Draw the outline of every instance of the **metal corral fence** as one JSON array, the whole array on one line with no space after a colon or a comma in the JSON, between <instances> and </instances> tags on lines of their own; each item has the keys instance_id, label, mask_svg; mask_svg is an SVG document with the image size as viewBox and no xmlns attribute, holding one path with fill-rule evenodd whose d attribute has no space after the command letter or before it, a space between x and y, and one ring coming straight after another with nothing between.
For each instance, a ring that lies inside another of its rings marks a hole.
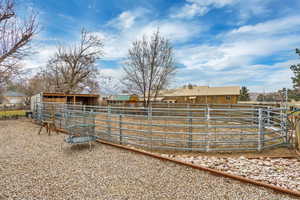
<instances>
[{"instance_id":1,"label":"metal corral fence","mask_svg":"<svg viewBox=\"0 0 300 200\"><path fill-rule=\"evenodd\" d=\"M287 116L284 108L258 107L246 107L216 108L210 105L200 108L183 107L181 108L151 107L147 108L141 107L114 107L73 105L49 103L37 104L34 116L37 120L54 117L56 126L63 129L76 126L83 132L85 127L92 128L96 136L103 140L126 145L131 145L144 148L156 150L164 150L203 151L207 152L216 151L260 151L271 148L282 146L288 146L290 143L290 137L288 133Z\"/></svg>"}]
</instances>

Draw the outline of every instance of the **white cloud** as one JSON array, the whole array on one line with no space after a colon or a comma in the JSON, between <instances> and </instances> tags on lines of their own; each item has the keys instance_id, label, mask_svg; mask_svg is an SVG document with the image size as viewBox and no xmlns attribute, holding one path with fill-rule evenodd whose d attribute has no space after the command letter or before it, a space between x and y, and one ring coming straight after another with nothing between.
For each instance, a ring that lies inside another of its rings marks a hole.
<instances>
[{"instance_id":1,"label":"white cloud","mask_svg":"<svg viewBox=\"0 0 300 200\"><path fill-rule=\"evenodd\" d=\"M174 42L184 42L190 39L198 34L202 31L206 29L200 24L194 23L185 23L181 21L174 21L168 20L170 21L154 21L143 27L141 29L139 32L138 37L140 37L143 35L149 36L153 33L159 28L160 33L165 37L169 39Z\"/></svg>"},{"instance_id":2,"label":"white cloud","mask_svg":"<svg viewBox=\"0 0 300 200\"><path fill-rule=\"evenodd\" d=\"M179 18L190 19L199 16L203 16L209 12L214 9L226 7L226 6L230 9L227 11L233 11L236 15L238 19L238 24L242 24L246 22L250 18L253 16L257 16L266 15L270 13L270 11L268 7L269 3L275 3L268 0L253 0L249 1L243 0L187 0L183 7L170 10L172 11L170 18Z\"/></svg>"},{"instance_id":3,"label":"white cloud","mask_svg":"<svg viewBox=\"0 0 300 200\"><path fill-rule=\"evenodd\" d=\"M177 50L177 54L179 61L186 65L189 68L206 68L223 69L227 67L241 66L250 64L257 58L272 55L282 51L291 51L300 45L300 37L295 33L299 32L300 25L300 21L299 17L293 16L269 21L249 26L243 26L239 28L221 36L222 42L221 44L213 46L203 45L197 45L181 47Z\"/></svg>"},{"instance_id":4,"label":"white cloud","mask_svg":"<svg viewBox=\"0 0 300 200\"><path fill-rule=\"evenodd\" d=\"M113 77L117 79L121 79L123 75L122 73L122 69L118 68L103 68L101 69L100 70L100 76L107 77Z\"/></svg>"},{"instance_id":5,"label":"white cloud","mask_svg":"<svg viewBox=\"0 0 300 200\"><path fill-rule=\"evenodd\" d=\"M176 57L179 63L183 63L186 67L180 70L179 77L179 82L182 84L184 80L197 84L227 85L238 84L250 86L250 88L259 91L265 90L270 91L279 89L283 87L291 87L291 78L292 74L288 66L294 63L299 63L299 60L292 59L291 56L295 48L300 46L300 38L298 35L300 22L297 16L276 19L250 26L243 26L219 37L221 39L221 43L217 45L199 45L195 44L181 47L176 49ZM268 59L275 64L268 65L264 64L259 64L260 59ZM284 62L281 60L288 60Z\"/></svg>"},{"instance_id":6,"label":"white cloud","mask_svg":"<svg viewBox=\"0 0 300 200\"><path fill-rule=\"evenodd\" d=\"M209 12L209 10L213 9L214 8L220 8L234 3L238 1L236 0L186 0L187 3L180 9L171 15L172 18L192 18L196 16L202 16Z\"/></svg>"},{"instance_id":7,"label":"white cloud","mask_svg":"<svg viewBox=\"0 0 300 200\"><path fill-rule=\"evenodd\" d=\"M172 15L171 16L171 17L176 18L191 18L195 16L202 16L206 14L209 10L208 7L204 6L199 6L198 4L194 3L190 4L185 5L183 8L182 8L176 13Z\"/></svg>"},{"instance_id":8,"label":"white cloud","mask_svg":"<svg viewBox=\"0 0 300 200\"><path fill-rule=\"evenodd\" d=\"M238 0L238 2L235 7L235 12L237 12L239 19L238 25L239 24L243 24L252 17L265 16L269 14L270 14L269 4L271 3L271 4L275 2L270 0L254 0L248 1L242 0Z\"/></svg>"},{"instance_id":9,"label":"white cloud","mask_svg":"<svg viewBox=\"0 0 300 200\"><path fill-rule=\"evenodd\" d=\"M106 43L105 47L106 59L111 60L119 60L125 57L132 42L144 34L148 36L152 33L159 27L162 34L171 39L177 46L175 50L177 62L183 64L185 68L180 69L178 73L177 82L176 86L190 82L195 84L210 85L230 85L237 84L246 85L253 89L270 91L284 87L291 86L291 73L287 66L297 61L287 58L282 59L288 52L292 53L293 49L300 45L300 39L296 33L299 29L300 22L298 16L292 16L272 20L261 23L241 27L218 36L217 37L220 43L217 45L195 44L189 45L179 45L190 41L204 30L202 26L193 24L193 22L185 22L178 20L157 20L146 23L135 24L123 31L121 30L113 34L109 34L106 32L98 32L104 35ZM260 65L255 63L261 58L266 58L277 55L279 61L273 60L276 63L272 65ZM119 78L121 73L119 70L107 71L107 74L112 74ZM283 64L283 59L290 59Z\"/></svg>"},{"instance_id":10,"label":"white cloud","mask_svg":"<svg viewBox=\"0 0 300 200\"><path fill-rule=\"evenodd\" d=\"M121 29L126 29L131 27L134 23L137 16L132 13L133 12L127 11L126 12L122 12L118 17L118 18L113 20L109 22L109 24Z\"/></svg>"},{"instance_id":11,"label":"white cloud","mask_svg":"<svg viewBox=\"0 0 300 200\"><path fill-rule=\"evenodd\" d=\"M107 69L109 68L104 68L103 70L102 68L100 72L99 83L101 87L101 94L104 95L118 94L121 92L122 92L123 87L120 81L121 79L122 81L123 72L122 74L122 69L118 68L113 68Z\"/></svg>"},{"instance_id":12,"label":"white cloud","mask_svg":"<svg viewBox=\"0 0 300 200\"><path fill-rule=\"evenodd\" d=\"M120 30L116 32L112 33L100 30L96 33L100 36L104 38L104 45L105 59L123 59L127 54L132 42L138 39L141 39L144 34L149 37L159 28L161 35L171 40L171 42L177 43L181 43L186 41L201 33L201 31L205 30L200 24L190 23L186 23L179 21L175 20L163 21L156 20L146 23L141 23L133 26L127 29Z\"/></svg>"},{"instance_id":13,"label":"white cloud","mask_svg":"<svg viewBox=\"0 0 300 200\"><path fill-rule=\"evenodd\" d=\"M93 32L104 39L104 49L105 55L104 60L112 60L121 63L126 56L131 45L134 40L139 39L144 35L149 36L159 28L162 35L170 39L175 48L176 58L177 62L185 66L179 69L176 86L181 86L181 84L192 83L202 85L220 86L221 85L245 85L256 91L269 91L291 86L291 72L288 67L292 64L300 62L291 57L293 49L300 46L300 16L296 15L275 19L257 24L245 25L230 31L222 33L216 37L212 36L206 41L198 35L207 30L207 26L203 26L201 22L195 20L185 20L196 16L200 16L204 15L212 9L226 7L226 12L230 10L237 13L243 23L252 16L264 14L269 12L266 6L269 0L254 0L250 1L234 0L186 0L186 4L166 19L158 19L152 16L152 12L142 8L124 11L106 24L103 29L97 30ZM49 46L39 47L37 54L26 60L25 63L28 68L34 68L45 65L48 59L55 51L55 46L47 45ZM108 77L112 77L113 80L111 85L115 85L122 76L121 64L116 64L115 68L102 68L101 75ZM260 58L265 62L268 57L273 64L260 64ZM195 38L200 38L201 43L197 44ZM207 41L211 42L209 45Z\"/></svg>"},{"instance_id":14,"label":"white cloud","mask_svg":"<svg viewBox=\"0 0 300 200\"><path fill-rule=\"evenodd\" d=\"M289 68L290 65L298 62L298 60L289 60L284 62L278 62L274 64L268 65L246 65L238 67L232 68L229 70L219 70L206 68L202 69L189 69L183 68L179 69L177 81L175 87L178 87L184 84L191 83L199 85L220 86L226 86L235 85L246 86L250 88L251 92L275 91L284 87L292 87L291 79L292 73Z\"/></svg>"},{"instance_id":15,"label":"white cloud","mask_svg":"<svg viewBox=\"0 0 300 200\"><path fill-rule=\"evenodd\" d=\"M54 45L42 45L44 46L39 45L33 49L34 54L30 56L25 58L22 63L23 63L24 70L25 69L31 69L36 70L40 68L45 66L50 57L54 55L57 47Z\"/></svg>"},{"instance_id":16,"label":"white cloud","mask_svg":"<svg viewBox=\"0 0 300 200\"><path fill-rule=\"evenodd\" d=\"M260 23L253 25L248 25L242 26L237 29L232 30L230 33L233 37L238 36L248 35L259 34L272 35L277 34L275 35L282 34L291 33L291 30L300 30L300 17L299 15L297 16L290 16L279 19L276 19L261 23Z\"/></svg>"},{"instance_id":17,"label":"white cloud","mask_svg":"<svg viewBox=\"0 0 300 200\"><path fill-rule=\"evenodd\" d=\"M137 19L142 19L146 17L147 14L149 14L149 10L142 8L137 8L139 9L129 10L125 11L118 15L119 16L111 20L107 23L107 25L121 30L130 28L139 20Z\"/></svg>"}]
</instances>

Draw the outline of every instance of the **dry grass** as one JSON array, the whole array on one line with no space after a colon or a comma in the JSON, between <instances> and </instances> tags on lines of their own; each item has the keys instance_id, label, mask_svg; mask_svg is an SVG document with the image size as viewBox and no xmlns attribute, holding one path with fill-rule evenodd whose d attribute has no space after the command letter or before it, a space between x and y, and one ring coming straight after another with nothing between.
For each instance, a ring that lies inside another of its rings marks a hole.
<instances>
[{"instance_id":1,"label":"dry grass","mask_svg":"<svg viewBox=\"0 0 300 200\"><path fill-rule=\"evenodd\" d=\"M12 117L16 117L16 116L20 117L25 116L26 111L24 110L11 110L5 111L1 110L3 111L0 110L0 120L1 118Z\"/></svg>"}]
</instances>

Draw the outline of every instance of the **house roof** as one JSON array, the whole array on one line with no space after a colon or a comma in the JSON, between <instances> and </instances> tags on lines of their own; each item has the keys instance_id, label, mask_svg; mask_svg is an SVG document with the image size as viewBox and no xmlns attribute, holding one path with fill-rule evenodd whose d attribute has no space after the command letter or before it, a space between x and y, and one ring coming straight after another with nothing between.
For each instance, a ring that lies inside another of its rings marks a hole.
<instances>
[{"instance_id":1,"label":"house roof","mask_svg":"<svg viewBox=\"0 0 300 200\"><path fill-rule=\"evenodd\" d=\"M131 100L131 97L136 96L138 95L132 94L121 94L119 95L113 95L108 98L109 100L120 101L127 101Z\"/></svg>"},{"instance_id":2,"label":"house roof","mask_svg":"<svg viewBox=\"0 0 300 200\"><path fill-rule=\"evenodd\" d=\"M129 95L118 95L114 96L111 98L112 100L121 101L129 101L131 96Z\"/></svg>"},{"instance_id":3,"label":"house roof","mask_svg":"<svg viewBox=\"0 0 300 200\"><path fill-rule=\"evenodd\" d=\"M179 88L166 90L162 90L159 94L159 96L165 96L163 97L172 96L207 96L226 95L239 95L240 93L240 87L238 86L229 86L219 87L199 86L194 86L190 88Z\"/></svg>"},{"instance_id":4,"label":"house roof","mask_svg":"<svg viewBox=\"0 0 300 200\"><path fill-rule=\"evenodd\" d=\"M5 92L3 96L8 97L25 97L27 96L23 93L12 91L9 91Z\"/></svg>"},{"instance_id":5,"label":"house roof","mask_svg":"<svg viewBox=\"0 0 300 200\"><path fill-rule=\"evenodd\" d=\"M99 98L99 95L97 94L77 94L71 93L73 94L58 93L53 93L43 92L42 95L45 96L63 96L61 97L69 96L84 97L92 97Z\"/></svg>"}]
</instances>

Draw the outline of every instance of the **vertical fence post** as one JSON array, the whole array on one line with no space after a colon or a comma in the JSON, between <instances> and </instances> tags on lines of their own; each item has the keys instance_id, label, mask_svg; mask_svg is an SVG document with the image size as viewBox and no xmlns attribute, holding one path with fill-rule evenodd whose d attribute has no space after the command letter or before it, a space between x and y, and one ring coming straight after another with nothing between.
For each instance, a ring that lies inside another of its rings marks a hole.
<instances>
[{"instance_id":1,"label":"vertical fence post","mask_svg":"<svg viewBox=\"0 0 300 200\"><path fill-rule=\"evenodd\" d=\"M258 151L261 151L263 149L264 143L264 125L263 112L262 108L259 108L258 113Z\"/></svg>"},{"instance_id":2,"label":"vertical fence post","mask_svg":"<svg viewBox=\"0 0 300 200\"><path fill-rule=\"evenodd\" d=\"M280 109L280 126L282 135L284 138L284 143L287 144L288 142L288 137L286 123L286 119L285 114L284 114L282 109Z\"/></svg>"},{"instance_id":3,"label":"vertical fence post","mask_svg":"<svg viewBox=\"0 0 300 200\"><path fill-rule=\"evenodd\" d=\"M93 112L95 111L92 109L90 111L90 116L92 123L92 131L90 131L94 134L92 135L95 135L96 131L95 132L96 128L96 118L95 120L96 116Z\"/></svg>"},{"instance_id":4,"label":"vertical fence post","mask_svg":"<svg viewBox=\"0 0 300 200\"><path fill-rule=\"evenodd\" d=\"M109 105L107 109L108 109L107 112L107 132L109 136L110 141L112 139L111 136L111 106Z\"/></svg>"},{"instance_id":5,"label":"vertical fence post","mask_svg":"<svg viewBox=\"0 0 300 200\"><path fill-rule=\"evenodd\" d=\"M207 142L206 151L209 152L210 150L210 141L211 137L210 139L211 133L209 132L210 120L210 113L211 115L210 110L210 108L207 104L207 117L206 115L207 121Z\"/></svg>"},{"instance_id":6,"label":"vertical fence post","mask_svg":"<svg viewBox=\"0 0 300 200\"><path fill-rule=\"evenodd\" d=\"M122 128L122 114L119 114L119 143L122 144L123 144Z\"/></svg>"},{"instance_id":7,"label":"vertical fence post","mask_svg":"<svg viewBox=\"0 0 300 200\"><path fill-rule=\"evenodd\" d=\"M267 110L267 125L270 126L271 124L271 118L270 111L271 109L268 105Z\"/></svg>"},{"instance_id":8,"label":"vertical fence post","mask_svg":"<svg viewBox=\"0 0 300 200\"><path fill-rule=\"evenodd\" d=\"M192 114L191 109L189 104L187 104L188 112L188 124L189 130L188 145L188 149L189 147L192 152L193 145L192 142L193 138L192 131L193 133L192 127L193 129L192 124Z\"/></svg>"},{"instance_id":9,"label":"vertical fence post","mask_svg":"<svg viewBox=\"0 0 300 200\"><path fill-rule=\"evenodd\" d=\"M61 130L62 126L61 128L62 117L63 116L59 115L59 127ZM58 107L58 112L61 113L62 113L62 107L60 104Z\"/></svg>"},{"instance_id":10,"label":"vertical fence post","mask_svg":"<svg viewBox=\"0 0 300 200\"><path fill-rule=\"evenodd\" d=\"M150 138L151 136L150 144L150 148L151 150L153 146L152 133L152 106L149 106L147 110L148 119L148 123L150 123L150 126L148 127Z\"/></svg>"},{"instance_id":11,"label":"vertical fence post","mask_svg":"<svg viewBox=\"0 0 300 200\"><path fill-rule=\"evenodd\" d=\"M252 119L251 122L252 120L252 125L256 124L256 110L254 106L252 106L252 110L253 110L252 115Z\"/></svg>"}]
</instances>

